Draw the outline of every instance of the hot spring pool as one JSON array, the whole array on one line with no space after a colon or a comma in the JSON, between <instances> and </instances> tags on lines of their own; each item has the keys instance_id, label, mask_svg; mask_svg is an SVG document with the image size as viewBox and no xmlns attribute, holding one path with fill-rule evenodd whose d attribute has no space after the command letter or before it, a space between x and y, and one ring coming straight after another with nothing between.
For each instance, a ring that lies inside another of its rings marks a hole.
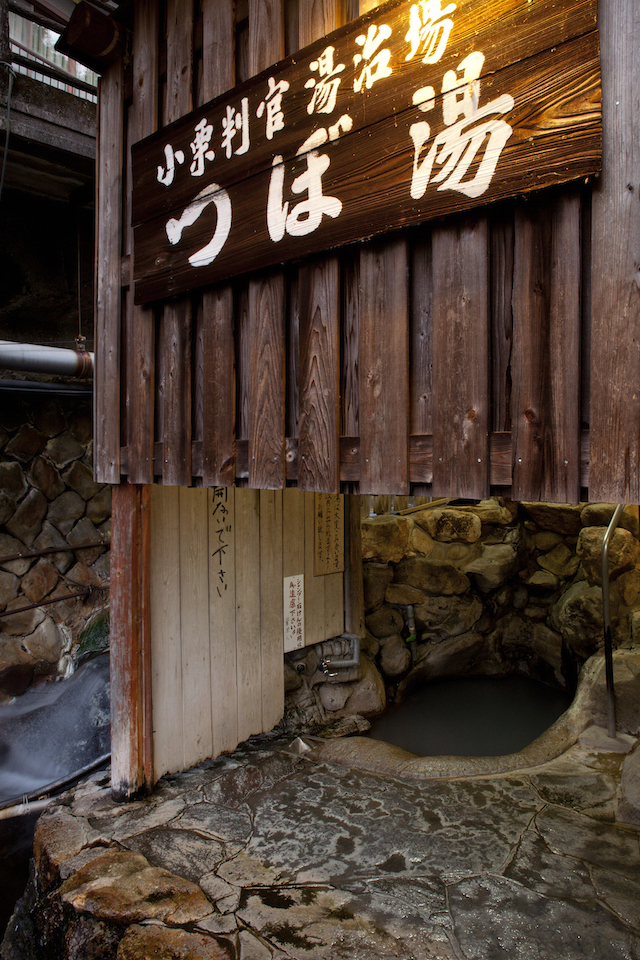
<instances>
[{"instance_id":1,"label":"hot spring pool","mask_svg":"<svg viewBox=\"0 0 640 960\"><path fill-rule=\"evenodd\" d=\"M500 756L519 752L550 727L572 702L572 696L569 692L548 686L518 673L503 677L485 677L443 678L431 681L405 698L402 703L389 707L383 716L373 720L367 736L402 748L418 756Z\"/></svg>"}]
</instances>

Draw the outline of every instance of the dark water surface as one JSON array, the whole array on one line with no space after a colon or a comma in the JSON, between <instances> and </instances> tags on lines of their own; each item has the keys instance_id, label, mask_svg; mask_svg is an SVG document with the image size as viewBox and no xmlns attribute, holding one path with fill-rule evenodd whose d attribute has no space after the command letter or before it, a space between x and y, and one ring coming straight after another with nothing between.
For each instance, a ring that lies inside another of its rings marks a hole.
<instances>
[{"instance_id":1,"label":"dark water surface","mask_svg":"<svg viewBox=\"0 0 640 960\"><path fill-rule=\"evenodd\" d=\"M0 705L0 808L20 803L25 796L34 795L61 781L73 778L74 774L110 752L109 687L109 659L106 653L80 667L69 679L35 686L8 704ZM0 941L17 898L21 896L27 881L34 827L39 814L29 813L21 816L0 820Z\"/></svg>"},{"instance_id":2,"label":"dark water surface","mask_svg":"<svg viewBox=\"0 0 640 960\"><path fill-rule=\"evenodd\" d=\"M520 751L547 729L570 705L573 696L566 691L551 687L521 675L514 674L506 677L484 677L446 678L432 681L412 693L402 703L389 707L383 716L373 721L368 736L396 745L419 756L498 756Z\"/></svg>"}]
</instances>

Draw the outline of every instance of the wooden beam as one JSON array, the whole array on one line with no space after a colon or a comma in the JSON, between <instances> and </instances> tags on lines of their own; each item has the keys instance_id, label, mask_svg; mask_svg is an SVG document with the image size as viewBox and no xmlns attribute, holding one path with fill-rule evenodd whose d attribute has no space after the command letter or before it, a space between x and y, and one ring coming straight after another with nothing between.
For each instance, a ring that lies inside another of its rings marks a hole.
<instances>
[{"instance_id":1,"label":"wooden beam","mask_svg":"<svg viewBox=\"0 0 640 960\"><path fill-rule=\"evenodd\" d=\"M602 173L593 192L592 255L592 287L591 428L590 497L598 501L639 503L640 497L640 298L638 291L640 284L640 114L637 94L640 87L640 18L637 0L601 0L598 15L602 61L603 130L603 160Z\"/></svg>"},{"instance_id":2,"label":"wooden beam","mask_svg":"<svg viewBox=\"0 0 640 960\"><path fill-rule=\"evenodd\" d=\"M99 482L118 484L120 480L120 422L121 318L120 276L121 235L122 219L120 197L122 185L123 125L123 65L119 61L110 68L100 80L99 107L100 125L97 152L97 177L95 349L94 436L95 475Z\"/></svg>"},{"instance_id":3,"label":"wooden beam","mask_svg":"<svg viewBox=\"0 0 640 960\"><path fill-rule=\"evenodd\" d=\"M126 399L130 462L129 481L137 483L153 483L154 404L155 392L155 311L152 307L133 304L133 288L130 284L126 293L127 331ZM158 4L153 0L141 0L135 5L132 59L133 81L133 102L130 129L130 144L154 132L158 124L158 45L159 19ZM130 221L127 226L126 251L131 257L133 248L133 234ZM129 179L128 188L130 194L131 184Z\"/></svg>"},{"instance_id":4,"label":"wooden beam","mask_svg":"<svg viewBox=\"0 0 640 960\"><path fill-rule=\"evenodd\" d=\"M124 484L114 486L112 498L111 587L111 680L111 768L112 794L116 800L125 800L153 785L151 718L149 563L150 559L150 486Z\"/></svg>"}]
</instances>

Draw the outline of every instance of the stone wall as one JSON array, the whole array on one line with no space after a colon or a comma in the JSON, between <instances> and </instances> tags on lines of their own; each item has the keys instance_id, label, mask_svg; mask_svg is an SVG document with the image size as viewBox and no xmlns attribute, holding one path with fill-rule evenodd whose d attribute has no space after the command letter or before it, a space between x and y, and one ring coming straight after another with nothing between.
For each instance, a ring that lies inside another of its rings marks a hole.
<instances>
[{"instance_id":1,"label":"stone wall","mask_svg":"<svg viewBox=\"0 0 640 960\"><path fill-rule=\"evenodd\" d=\"M111 488L93 481L91 397L68 397L15 392L0 394L0 612L6 614L0 618L0 702L23 691L35 678L67 673L89 648L99 648L106 643L106 609L108 600ZM87 586L92 591L85 597L43 605L7 617L6 612L75 592ZM55 552L22 559L4 560L8 556L51 547L60 548ZM79 550L80 545L102 541L107 544Z\"/></svg>"},{"instance_id":2,"label":"stone wall","mask_svg":"<svg viewBox=\"0 0 640 960\"><path fill-rule=\"evenodd\" d=\"M522 674L573 689L583 662L602 647L603 625L600 562L602 540L615 505L520 503L492 499L475 504L439 503L399 515L383 515L363 520L363 543L366 631L360 672L329 677L319 669L319 651L311 647L288 656L285 672L287 688L287 721L290 727L358 714L371 717L382 711L389 700L400 700L412 688L438 676ZM640 532L637 507L627 507L609 547L613 640L615 648L640 646ZM416 626L415 662L408 642L409 604L413 607Z\"/></svg>"}]
</instances>

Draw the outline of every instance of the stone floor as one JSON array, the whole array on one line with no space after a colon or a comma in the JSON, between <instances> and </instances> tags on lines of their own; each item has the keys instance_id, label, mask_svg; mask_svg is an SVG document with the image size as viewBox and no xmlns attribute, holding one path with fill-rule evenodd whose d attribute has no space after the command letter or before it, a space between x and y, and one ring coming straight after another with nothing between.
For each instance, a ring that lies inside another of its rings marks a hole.
<instances>
[{"instance_id":1,"label":"stone floor","mask_svg":"<svg viewBox=\"0 0 640 960\"><path fill-rule=\"evenodd\" d=\"M623 756L577 745L558 759L529 771L498 777L420 782L383 777L297 755L295 743L258 737L227 757L162 780L151 799L116 806L110 798L108 776L98 774L62 799L41 818L34 849L42 895L29 917L24 906L9 926L2 957L37 956L74 958L187 958L355 960L467 960L640 959L640 827L617 822ZM35 915L43 953L20 952L22 939Z\"/></svg>"}]
</instances>

